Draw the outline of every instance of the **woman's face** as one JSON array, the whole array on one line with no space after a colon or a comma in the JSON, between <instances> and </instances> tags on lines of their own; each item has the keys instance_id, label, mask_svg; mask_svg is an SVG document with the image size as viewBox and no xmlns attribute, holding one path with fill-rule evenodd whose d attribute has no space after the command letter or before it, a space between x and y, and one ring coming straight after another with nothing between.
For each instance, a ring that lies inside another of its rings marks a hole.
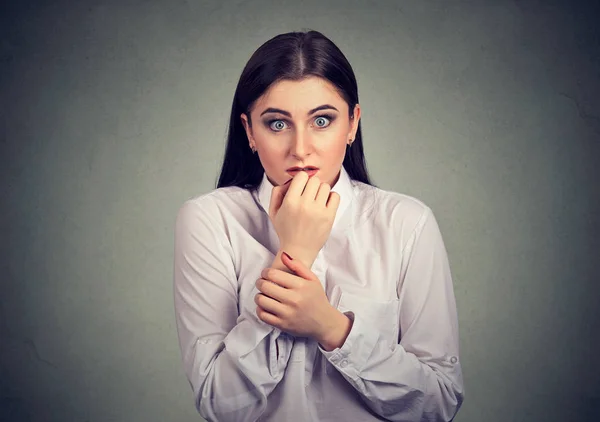
<instances>
[{"instance_id":1,"label":"woman's face","mask_svg":"<svg viewBox=\"0 0 600 422\"><path fill-rule=\"evenodd\" d=\"M312 166L318 168L316 175L321 182L327 182L332 188L337 182L349 140L355 138L360 117L360 108L358 104L354 107L354 116L350 120L347 104L329 81L316 77L310 77L301 81L282 80L274 84L258 99L250 112L252 125L250 129L246 114L240 115L249 140L249 147L255 147L268 179L275 186L283 184L293 177L287 170L291 167L303 167Z\"/></svg>"}]
</instances>

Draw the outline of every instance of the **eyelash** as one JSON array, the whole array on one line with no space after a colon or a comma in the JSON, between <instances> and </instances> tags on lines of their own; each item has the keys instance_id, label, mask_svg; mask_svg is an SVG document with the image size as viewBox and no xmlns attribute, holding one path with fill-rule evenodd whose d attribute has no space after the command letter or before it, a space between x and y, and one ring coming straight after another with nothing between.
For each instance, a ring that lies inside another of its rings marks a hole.
<instances>
[{"instance_id":1,"label":"eyelash","mask_svg":"<svg viewBox=\"0 0 600 422\"><path fill-rule=\"evenodd\" d=\"M320 129L325 129L332 125L336 117L330 114L320 114L322 115L315 116L315 119L323 117L328 119L330 123L326 126L322 127L317 127ZM267 124L268 129L269 129L273 132L280 132L283 130L275 130L271 129L271 125L275 122L279 121L283 121L287 123L287 119L271 119L266 122Z\"/></svg>"}]
</instances>

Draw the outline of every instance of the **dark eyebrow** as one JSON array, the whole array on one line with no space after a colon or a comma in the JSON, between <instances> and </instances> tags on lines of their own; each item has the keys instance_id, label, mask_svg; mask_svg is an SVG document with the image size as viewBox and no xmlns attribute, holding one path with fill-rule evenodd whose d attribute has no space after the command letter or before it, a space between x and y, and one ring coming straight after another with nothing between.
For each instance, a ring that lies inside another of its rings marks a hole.
<instances>
[{"instance_id":1,"label":"dark eyebrow","mask_svg":"<svg viewBox=\"0 0 600 422\"><path fill-rule=\"evenodd\" d=\"M263 111L260 115L261 116L267 113L278 113L291 117L291 113L287 111L281 109L273 108L267 108L267 109ZM334 106L327 104L324 104L308 111L307 116L308 116L316 112L316 111L330 109L337 111L338 111Z\"/></svg>"}]
</instances>

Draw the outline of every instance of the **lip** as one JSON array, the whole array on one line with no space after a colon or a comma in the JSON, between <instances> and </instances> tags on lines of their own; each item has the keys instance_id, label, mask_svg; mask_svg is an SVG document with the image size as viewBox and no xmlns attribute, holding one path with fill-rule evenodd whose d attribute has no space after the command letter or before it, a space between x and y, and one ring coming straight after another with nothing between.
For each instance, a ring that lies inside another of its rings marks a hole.
<instances>
[{"instance_id":1,"label":"lip","mask_svg":"<svg viewBox=\"0 0 600 422\"><path fill-rule=\"evenodd\" d=\"M291 175L292 177L296 175L297 173L301 171L305 171L309 176L309 178L315 175L319 170L318 168L314 168L316 169L308 170L287 170L287 173Z\"/></svg>"},{"instance_id":2,"label":"lip","mask_svg":"<svg viewBox=\"0 0 600 422\"><path fill-rule=\"evenodd\" d=\"M287 169L287 171L296 171L303 168L306 168L304 167L295 166ZM309 166L311 165L305 167L312 167L311 168L316 170L320 169L314 166Z\"/></svg>"}]
</instances>

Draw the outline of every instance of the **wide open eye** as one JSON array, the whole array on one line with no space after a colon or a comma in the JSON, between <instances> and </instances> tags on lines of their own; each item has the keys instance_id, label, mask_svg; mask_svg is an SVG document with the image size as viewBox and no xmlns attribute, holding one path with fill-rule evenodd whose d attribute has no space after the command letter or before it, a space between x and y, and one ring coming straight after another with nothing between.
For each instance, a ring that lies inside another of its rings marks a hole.
<instances>
[{"instance_id":1,"label":"wide open eye","mask_svg":"<svg viewBox=\"0 0 600 422\"><path fill-rule=\"evenodd\" d=\"M318 116L315 120L316 125L319 127L327 127L330 123L331 121L329 117L324 115L322 116Z\"/></svg>"},{"instance_id":2,"label":"wide open eye","mask_svg":"<svg viewBox=\"0 0 600 422\"><path fill-rule=\"evenodd\" d=\"M282 120L272 120L268 122L269 124L269 128L274 131L277 132L278 132L284 129L285 125L283 124L286 123ZM272 124L276 123L275 124L275 125Z\"/></svg>"},{"instance_id":3,"label":"wide open eye","mask_svg":"<svg viewBox=\"0 0 600 422\"><path fill-rule=\"evenodd\" d=\"M335 116L327 114L316 116L315 121L317 128L325 128L332 124L335 119ZM273 119L266 122L270 130L274 132L281 132L286 127L287 123L285 120L279 119Z\"/></svg>"}]
</instances>

